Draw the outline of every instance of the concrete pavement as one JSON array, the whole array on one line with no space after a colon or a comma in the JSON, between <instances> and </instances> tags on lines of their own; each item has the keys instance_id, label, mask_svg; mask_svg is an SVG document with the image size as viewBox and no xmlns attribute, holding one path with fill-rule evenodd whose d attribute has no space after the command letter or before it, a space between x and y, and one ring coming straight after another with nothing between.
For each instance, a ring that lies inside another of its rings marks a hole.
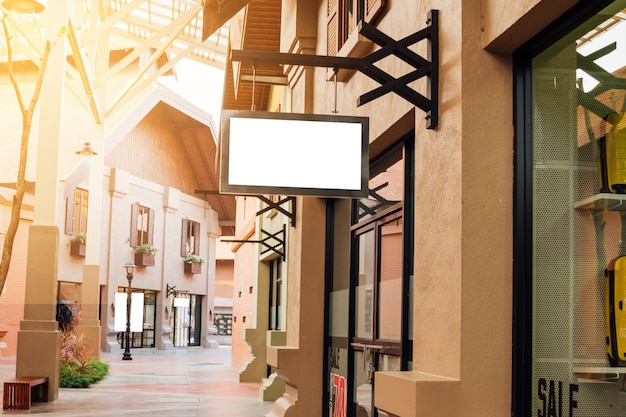
<instances>
[{"instance_id":1,"label":"concrete pavement","mask_svg":"<svg viewBox=\"0 0 626 417\"><path fill-rule=\"evenodd\" d=\"M122 353L101 353L101 360L110 364L108 377L87 389L59 389L59 399L48 403L34 403L30 411L2 410L2 415L43 414L53 416L173 416L262 417L271 410L273 402L262 402L258 396L260 383L238 383L238 371L230 365L230 346L222 346L217 349L189 348L178 348L168 351L149 349L131 349L132 361L121 361ZM0 383L15 376L15 357L0 357Z\"/></svg>"}]
</instances>

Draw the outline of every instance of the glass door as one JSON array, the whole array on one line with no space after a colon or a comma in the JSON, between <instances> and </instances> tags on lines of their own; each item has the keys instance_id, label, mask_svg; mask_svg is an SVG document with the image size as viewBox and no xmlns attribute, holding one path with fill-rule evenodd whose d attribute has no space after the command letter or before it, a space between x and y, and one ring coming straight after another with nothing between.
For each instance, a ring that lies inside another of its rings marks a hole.
<instances>
[{"instance_id":1,"label":"glass door","mask_svg":"<svg viewBox=\"0 0 626 417\"><path fill-rule=\"evenodd\" d=\"M410 321L412 314L412 288L411 281L413 266L413 202L413 142L411 136L386 150L370 167L369 198L355 201L351 231L351 312L353 323L350 341L351 368L349 385L351 394L350 415L362 417L388 416L375 408L374 389L377 371L397 371L410 369L412 351Z\"/></svg>"},{"instance_id":2,"label":"glass door","mask_svg":"<svg viewBox=\"0 0 626 417\"><path fill-rule=\"evenodd\" d=\"M174 331L171 336L174 347L200 346L201 342L201 331L202 295L184 294L170 295L170 303L172 314L170 314L170 325Z\"/></svg>"},{"instance_id":3,"label":"glass door","mask_svg":"<svg viewBox=\"0 0 626 417\"><path fill-rule=\"evenodd\" d=\"M358 264L358 270L354 309L355 323L355 333L351 343L354 357L354 368L353 372L354 390L353 398L357 416L385 416L386 414L375 409L373 393L376 371L402 371L403 298L404 290L403 267L403 220L401 211L397 211L371 223L356 233Z\"/></svg>"},{"instance_id":4,"label":"glass door","mask_svg":"<svg viewBox=\"0 0 626 417\"><path fill-rule=\"evenodd\" d=\"M377 372L407 370L411 368L412 342L411 322L412 310L413 233L413 135L410 134L390 147L370 164L369 197L357 200L332 200L327 203L326 248L326 268L327 308L325 373L325 402L324 417L383 417L385 413L375 408L374 390Z\"/></svg>"}]
</instances>

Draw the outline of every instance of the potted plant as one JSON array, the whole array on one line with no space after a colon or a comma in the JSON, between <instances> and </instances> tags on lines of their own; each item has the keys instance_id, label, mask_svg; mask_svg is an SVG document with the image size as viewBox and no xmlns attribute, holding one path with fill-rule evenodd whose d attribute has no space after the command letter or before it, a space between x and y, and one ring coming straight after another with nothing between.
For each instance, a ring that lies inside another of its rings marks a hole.
<instances>
[{"instance_id":1,"label":"potted plant","mask_svg":"<svg viewBox=\"0 0 626 417\"><path fill-rule=\"evenodd\" d=\"M144 244L134 247L135 257L135 265L140 266L154 266L155 262L155 255L157 251L155 247L144 243Z\"/></svg>"},{"instance_id":2,"label":"potted plant","mask_svg":"<svg viewBox=\"0 0 626 417\"><path fill-rule=\"evenodd\" d=\"M201 273L201 264L205 262L201 257L192 253L188 253L183 259L184 263L184 272L187 274L197 274Z\"/></svg>"},{"instance_id":3,"label":"potted plant","mask_svg":"<svg viewBox=\"0 0 626 417\"><path fill-rule=\"evenodd\" d=\"M78 233L70 233L70 241L68 245L70 246L70 256L78 256L83 257L85 256L86 242L86 232L82 232Z\"/></svg>"}]
</instances>

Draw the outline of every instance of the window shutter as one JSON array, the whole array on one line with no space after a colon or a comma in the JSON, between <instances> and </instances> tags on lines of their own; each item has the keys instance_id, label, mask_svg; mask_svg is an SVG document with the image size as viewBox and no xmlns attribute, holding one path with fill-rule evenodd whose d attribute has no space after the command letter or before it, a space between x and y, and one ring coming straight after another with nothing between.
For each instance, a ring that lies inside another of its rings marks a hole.
<instances>
[{"instance_id":1,"label":"window shutter","mask_svg":"<svg viewBox=\"0 0 626 417\"><path fill-rule=\"evenodd\" d=\"M188 220L186 219L182 219L182 223L181 240L180 254L182 257L186 256L186 245L188 241L189 236L188 235Z\"/></svg>"},{"instance_id":2,"label":"window shutter","mask_svg":"<svg viewBox=\"0 0 626 417\"><path fill-rule=\"evenodd\" d=\"M149 209L149 215L148 232L148 236L147 241L148 239L148 245L153 246L154 232L155 217L155 213L154 209Z\"/></svg>"},{"instance_id":3,"label":"window shutter","mask_svg":"<svg viewBox=\"0 0 626 417\"><path fill-rule=\"evenodd\" d=\"M65 230L65 234L69 234L73 232L74 215L74 206L75 208L74 202L70 197L66 197L66 207Z\"/></svg>"},{"instance_id":4,"label":"window shutter","mask_svg":"<svg viewBox=\"0 0 626 417\"><path fill-rule=\"evenodd\" d=\"M138 246L137 241L138 234L137 223L138 212L139 208L137 203L136 205L136 203L132 205L131 209L130 242L130 247L134 247Z\"/></svg>"},{"instance_id":5,"label":"window shutter","mask_svg":"<svg viewBox=\"0 0 626 417\"><path fill-rule=\"evenodd\" d=\"M385 6L385 0L365 0L365 18L364 20L368 23L373 24L373 22L379 15L383 10Z\"/></svg>"},{"instance_id":6,"label":"window shutter","mask_svg":"<svg viewBox=\"0 0 626 417\"><path fill-rule=\"evenodd\" d=\"M193 224L194 232L193 230L194 236L194 254L199 255L200 253L200 226L201 226L199 222L194 222Z\"/></svg>"},{"instance_id":7,"label":"window shutter","mask_svg":"<svg viewBox=\"0 0 626 417\"><path fill-rule=\"evenodd\" d=\"M339 41L340 43L339 28L340 28L339 21L339 0L328 0L327 5L327 56L336 56L340 48Z\"/></svg>"}]
</instances>

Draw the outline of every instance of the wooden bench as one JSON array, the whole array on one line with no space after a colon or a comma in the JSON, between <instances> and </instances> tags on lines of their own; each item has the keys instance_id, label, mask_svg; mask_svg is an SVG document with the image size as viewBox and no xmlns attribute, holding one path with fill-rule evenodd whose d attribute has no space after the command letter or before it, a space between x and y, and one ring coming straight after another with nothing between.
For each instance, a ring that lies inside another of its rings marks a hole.
<instances>
[{"instance_id":1,"label":"wooden bench","mask_svg":"<svg viewBox=\"0 0 626 417\"><path fill-rule=\"evenodd\" d=\"M48 377L20 377L4 382L3 395L3 409L23 409L28 410L31 406L31 398L35 401L48 401Z\"/></svg>"}]
</instances>

